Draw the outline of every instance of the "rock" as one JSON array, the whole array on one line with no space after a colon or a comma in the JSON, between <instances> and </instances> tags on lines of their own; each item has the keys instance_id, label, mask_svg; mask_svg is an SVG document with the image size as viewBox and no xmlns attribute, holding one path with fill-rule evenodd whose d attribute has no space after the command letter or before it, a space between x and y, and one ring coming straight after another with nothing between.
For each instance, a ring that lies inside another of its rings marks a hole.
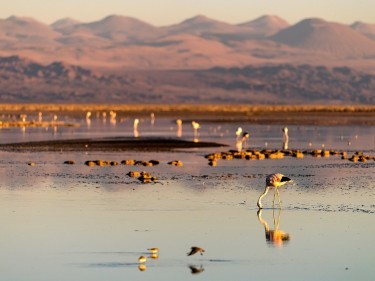
<instances>
[{"instance_id":1,"label":"rock","mask_svg":"<svg viewBox=\"0 0 375 281\"><path fill-rule=\"evenodd\" d=\"M135 160L124 160L120 162L122 163L120 164L125 165L134 165L135 164Z\"/></svg>"}]
</instances>

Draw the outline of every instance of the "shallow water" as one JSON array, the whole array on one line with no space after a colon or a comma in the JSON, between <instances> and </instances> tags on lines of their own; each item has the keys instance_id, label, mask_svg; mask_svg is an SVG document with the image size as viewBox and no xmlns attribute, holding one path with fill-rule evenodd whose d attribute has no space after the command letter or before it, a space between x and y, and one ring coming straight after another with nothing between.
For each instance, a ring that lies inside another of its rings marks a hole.
<instances>
[{"instance_id":1,"label":"shallow water","mask_svg":"<svg viewBox=\"0 0 375 281\"><path fill-rule=\"evenodd\" d=\"M375 246L373 242L375 205L375 162L357 163L342 160L338 157L318 158L307 156L303 159L287 158L277 160L249 161L245 160L219 161L217 167L210 167L203 156L208 152L234 148L233 135L239 124L223 124L219 130L216 124L204 124L200 130L200 139L228 143L230 148L197 150L166 153L107 153L103 152L55 153L16 153L0 152L0 219L3 226L1 237L0 267L2 280L189 280L193 279L208 280L272 280L276 278L280 280L373 280L375 273ZM289 127L290 148L309 148L308 142L319 147L324 143L326 148L362 150L374 155L374 127ZM82 127L77 129L61 129L60 134L31 130L10 129L1 131L1 142L72 137L132 135L129 121L127 125ZM265 175L279 171L295 180L281 189L282 211L271 209L273 194L269 194L263 201L265 208L258 217L256 202L264 187ZM250 146L281 146L281 126L250 126L242 125L243 129L251 131ZM162 164L154 167L115 166L111 167L87 167L82 163L92 159L105 159L119 161L126 159L148 160L157 158ZM174 120L164 120L162 124L157 123L140 135L175 136ZM142 184L126 175L131 170L146 170L160 179L156 184ZM200 246L206 250L204 255L186 256L191 246ZM139 271L137 259L142 255L148 256L145 271ZM146 251L151 247L160 247L159 257L153 260ZM178 159L184 162L184 167L172 167L165 163ZM183 132L183 138L192 138L193 134L188 126ZM74 160L76 165L63 165L64 160ZM284 234L284 241L277 235L271 240L272 233ZM27 166L28 161L36 162L36 166Z\"/></svg>"}]
</instances>

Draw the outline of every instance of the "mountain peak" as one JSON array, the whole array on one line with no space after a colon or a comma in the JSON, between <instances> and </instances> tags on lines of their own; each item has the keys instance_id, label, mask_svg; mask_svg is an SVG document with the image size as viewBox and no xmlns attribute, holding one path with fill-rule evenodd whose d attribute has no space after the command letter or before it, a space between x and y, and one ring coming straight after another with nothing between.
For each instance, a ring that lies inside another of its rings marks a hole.
<instances>
[{"instance_id":1,"label":"mountain peak","mask_svg":"<svg viewBox=\"0 0 375 281\"><path fill-rule=\"evenodd\" d=\"M260 17L259 17L254 20L243 23L238 25L238 26L247 28L251 29L253 33L265 36L269 36L274 34L279 31L290 26L290 24L285 20L277 16L271 15L264 15Z\"/></svg>"},{"instance_id":2,"label":"mountain peak","mask_svg":"<svg viewBox=\"0 0 375 281\"><path fill-rule=\"evenodd\" d=\"M342 57L346 57L350 58L371 56L375 55L375 43L359 32L346 25L333 22L328 22L324 20L316 18L309 18L301 21L294 25L279 32L272 37L273 40L290 46L328 53Z\"/></svg>"},{"instance_id":3,"label":"mountain peak","mask_svg":"<svg viewBox=\"0 0 375 281\"><path fill-rule=\"evenodd\" d=\"M50 25L53 29L60 29L73 26L80 23L80 22L72 18L66 17L67 18L63 18L56 21Z\"/></svg>"},{"instance_id":4,"label":"mountain peak","mask_svg":"<svg viewBox=\"0 0 375 281\"><path fill-rule=\"evenodd\" d=\"M199 14L200 15L197 15L193 17L187 19L182 22L182 24L186 23L187 24L198 24L200 23L211 22L215 20L210 19L207 17L203 15Z\"/></svg>"}]
</instances>

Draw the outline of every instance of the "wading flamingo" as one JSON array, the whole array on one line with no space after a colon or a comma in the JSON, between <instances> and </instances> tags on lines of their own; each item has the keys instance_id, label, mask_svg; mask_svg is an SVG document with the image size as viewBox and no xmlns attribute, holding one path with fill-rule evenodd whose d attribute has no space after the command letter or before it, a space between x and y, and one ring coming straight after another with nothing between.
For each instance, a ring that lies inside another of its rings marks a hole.
<instances>
[{"instance_id":1,"label":"wading flamingo","mask_svg":"<svg viewBox=\"0 0 375 281\"><path fill-rule=\"evenodd\" d=\"M283 149L286 150L288 149L289 136L288 135L288 128L286 127L285 126L282 130L283 134L284 132L283 139Z\"/></svg>"},{"instance_id":2,"label":"wading flamingo","mask_svg":"<svg viewBox=\"0 0 375 281\"><path fill-rule=\"evenodd\" d=\"M292 181L291 179L279 173L275 173L277 174L272 174L267 176L266 179L266 187L263 193L259 198L257 204L257 205L261 210L263 208L261 202L262 198L266 196L270 188L272 187L274 188L274 192L273 207L274 209L274 203L277 193L279 204L279 208L281 208L281 202L280 195L278 190L278 186L279 187L287 183Z\"/></svg>"}]
</instances>

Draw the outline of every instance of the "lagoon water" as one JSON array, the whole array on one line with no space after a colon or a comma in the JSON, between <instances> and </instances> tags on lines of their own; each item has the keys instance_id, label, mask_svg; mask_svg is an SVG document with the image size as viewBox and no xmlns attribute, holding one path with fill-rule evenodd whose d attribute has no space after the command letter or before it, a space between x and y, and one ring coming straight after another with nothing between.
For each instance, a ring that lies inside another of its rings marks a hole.
<instances>
[{"instance_id":1,"label":"lagoon water","mask_svg":"<svg viewBox=\"0 0 375 281\"><path fill-rule=\"evenodd\" d=\"M186 150L174 152L127 152L115 153L83 151L79 152L56 152L32 153L0 152L0 220L2 224L0 262L1 280L78 280L230 280L375 280L375 246L373 242L375 207L375 161L353 163L336 156L316 158L310 156L300 159L286 157L278 160L220 160L215 168L208 166L204 155L210 152L234 149L235 130L240 126L251 134L248 146L257 147L282 148L282 127L231 123L203 123L199 132L199 141L213 141L229 145L223 148ZM361 150L370 155L375 155L375 127L344 127L289 126L290 148L322 148L344 150L350 154ZM55 139L129 136L133 134L132 119L112 124L94 119L89 128L83 120L79 128L36 129L28 128L1 129L0 143ZM280 189L283 209L272 209L272 191L263 201L265 208L260 214L255 203L263 190L266 174L280 172L291 177L294 181ZM175 120L157 119L153 127L147 118L139 124L139 135L177 137ZM151 167L118 166L90 167L84 165L85 160L102 159L120 161L124 159L159 160L161 165ZM146 170L160 179L154 184L143 184L125 174L133 170ZM182 138L190 140L194 137L191 125L184 122ZM187 256L191 246L199 246L205 249L204 255ZM146 250L157 246L160 250L158 258L151 258ZM142 254L148 258L143 271L139 269L138 258ZM173 167L166 163L178 159L184 163L184 167ZM63 165L64 160L74 160L76 165ZM270 239L274 233L283 234L283 238ZM28 161L36 162L36 166L27 166Z\"/></svg>"}]
</instances>

